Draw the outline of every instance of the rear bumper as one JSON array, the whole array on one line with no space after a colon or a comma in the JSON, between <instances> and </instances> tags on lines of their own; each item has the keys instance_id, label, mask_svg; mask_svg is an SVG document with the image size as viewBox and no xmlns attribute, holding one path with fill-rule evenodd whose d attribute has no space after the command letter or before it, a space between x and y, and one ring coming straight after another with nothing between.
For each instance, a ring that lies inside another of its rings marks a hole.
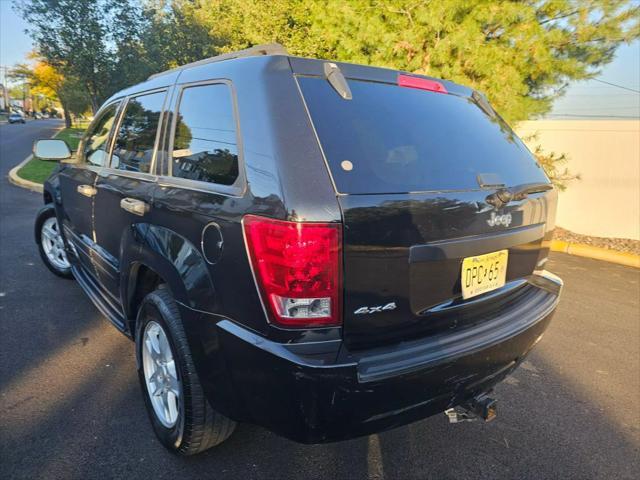
<instances>
[{"instance_id":1,"label":"rear bumper","mask_svg":"<svg viewBox=\"0 0 640 480\"><path fill-rule=\"evenodd\" d=\"M547 273L532 278L528 286L536 291L535 300L522 307L463 332L356 353L346 352L343 345L337 363L328 362L326 354L318 354L323 346L295 346L272 342L226 319L215 322L182 308L192 349L203 385L213 406L235 420L258 424L290 439L305 443L324 443L370 434L422 419L464 402L474 396L490 390L516 367L541 337L551 319L558 301L563 282Z\"/></svg>"}]
</instances>

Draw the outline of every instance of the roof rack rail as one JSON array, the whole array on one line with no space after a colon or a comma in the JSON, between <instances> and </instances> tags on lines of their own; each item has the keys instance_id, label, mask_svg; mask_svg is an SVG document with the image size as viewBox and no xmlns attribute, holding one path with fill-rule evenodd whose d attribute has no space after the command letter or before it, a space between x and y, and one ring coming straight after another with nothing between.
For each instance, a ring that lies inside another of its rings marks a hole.
<instances>
[{"instance_id":1,"label":"roof rack rail","mask_svg":"<svg viewBox=\"0 0 640 480\"><path fill-rule=\"evenodd\" d=\"M288 55L286 48L280 44L276 43L269 43L271 44L257 45L249 48L204 59L184 65L149 76L147 80L159 77L172 72L177 72L189 68L208 64L231 59L256 56L273 55Z\"/></svg>"}]
</instances>

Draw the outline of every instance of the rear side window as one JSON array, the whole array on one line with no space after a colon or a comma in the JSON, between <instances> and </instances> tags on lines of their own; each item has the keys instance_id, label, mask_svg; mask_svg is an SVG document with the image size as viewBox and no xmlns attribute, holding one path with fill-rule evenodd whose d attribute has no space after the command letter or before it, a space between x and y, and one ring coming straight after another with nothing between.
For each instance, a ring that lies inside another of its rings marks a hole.
<instances>
[{"instance_id":1,"label":"rear side window","mask_svg":"<svg viewBox=\"0 0 640 480\"><path fill-rule=\"evenodd\" d=\"M176 177L231 186L239 175L236 128L230 87L226 84L211 84L184 88L182 92L178 108L172 154L172 175Z\"/></svg>"},{"instance_id":2,"label":"rear side window","mask_svg":"<svg viewBox=\"0 0 640 480\"><path fill-rule=\"evenodd\" d=\"M118 129L111 162L111 168L135 172L149 173L151 164L158 127L166 92L163 91L131 98L126 104L125 111Z\"/></svg>"},{"instance_id":3,"label":"rear side window","mask_svg":"<svg viewBox=\"0 0 640 480\"><path fill-rule=\"evenodd\" d=\"M102 166L106 164L109 133L113 126L116 115L118 104L116 103L106 107L100 116L88 132L84 140L83 157L87 164L97 166Z\"/></svg>"},{"instance_id":4,"label":"rear side window","mask_svg":"<svg viewBox=\"0 0 640 480\"><path fill-rule=\"evenodd\" d=\"M298 80L337 188L340 193L362 194L369 193L398 193L479 188L477 174L495 173L508 186L532 182L547 182L546 176L527 149L507 125L497 117L489 115L468 98L382 83L348 80L353 99L343 100L324 78L299 76Z\"/></svg>"}]
</instances>

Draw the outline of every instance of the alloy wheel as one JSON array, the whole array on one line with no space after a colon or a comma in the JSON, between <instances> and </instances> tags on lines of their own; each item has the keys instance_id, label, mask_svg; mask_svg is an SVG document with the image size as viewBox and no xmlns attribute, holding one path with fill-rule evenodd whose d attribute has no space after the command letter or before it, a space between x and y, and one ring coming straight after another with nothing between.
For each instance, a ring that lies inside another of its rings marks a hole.
<instances>
[{"instance_id":1,"label":"alloy wheel","mask_svg":"<svg viewBox=\"0 0 640 480\"><path fill-rule=\"evenodd\" d=\"M60 231L56 216L49 218L43 222L41 230L41 242L43 250L49 262L55 267L60 270L65 270L70 268L70 264L67 257L64 247L64 243Z\"/></svg>"},{"instance_id":2,"label":"alloy wheel","mask_svg":"<svg viewBox=\"0 0 640 480\"><path fill-rule=\"evenodd\" d=\"M161 325L154 321L150 321L146 326L143 334L142 359L147 391L155 413L159 421L167 428L172 428L178 420L182 390L181 384L178 378L173 354L166 334Z\"/></svg>"}]
</instances>

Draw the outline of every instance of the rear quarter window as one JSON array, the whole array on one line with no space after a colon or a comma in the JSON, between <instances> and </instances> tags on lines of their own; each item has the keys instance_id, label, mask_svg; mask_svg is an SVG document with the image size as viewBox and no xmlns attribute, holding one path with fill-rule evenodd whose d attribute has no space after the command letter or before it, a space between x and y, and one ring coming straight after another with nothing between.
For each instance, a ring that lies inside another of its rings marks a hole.
<instances>
[{"instance_id":1,"label":"rear quarter window","mask_svg":"<svg viewBox=\"0 0 640 480\"><path fill-rule=\"evenodd\" d=\"M239 175L237 133L231 91L228 85L223 83L185 87L181 94L176 122L172 154L172 176L181 178L229 186L235 182Z\"/></svg>"},{"instance_id":2,"label":"rear quarter window","mask_svg":"<svg viewBox=\"0 0 640 480\"><path fill-rule=\"evenodd\" d=\"M348 81L353 96L352 100L343 100L325 79L317 77L298 77L299 84L338 192L354 194L479 189L477 175L492 173L508 186L532 182L547 182L547 178L529 151L511 129L497 116L490 116L470 98L403 87L391 84L353 80Z\"/></svg>"}]
</instances>

